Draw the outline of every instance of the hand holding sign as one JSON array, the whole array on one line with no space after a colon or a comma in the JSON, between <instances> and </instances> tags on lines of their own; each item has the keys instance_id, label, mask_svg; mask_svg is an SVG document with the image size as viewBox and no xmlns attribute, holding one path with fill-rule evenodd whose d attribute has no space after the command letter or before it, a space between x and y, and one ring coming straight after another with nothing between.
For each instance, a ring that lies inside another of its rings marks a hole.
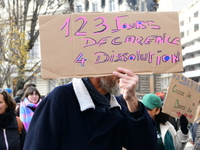
<instances>
[{"instance_id":1,"label":"hand holding sign","mask_svg":"<svg viewBox=\"0 0 200 150\"><path fill-rule=\"evenodd\" d=\"M181 131L185 134L189 133L188 132L188 122L187 118L183 115L181 115L180 120Z\"/></svg>"}]
</instances>

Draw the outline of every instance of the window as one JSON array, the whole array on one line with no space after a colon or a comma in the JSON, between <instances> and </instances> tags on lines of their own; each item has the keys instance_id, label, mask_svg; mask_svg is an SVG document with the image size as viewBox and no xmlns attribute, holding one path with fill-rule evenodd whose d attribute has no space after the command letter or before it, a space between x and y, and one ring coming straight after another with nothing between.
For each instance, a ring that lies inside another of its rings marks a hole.
<instances>
[{"instance_id":1,"label":"window","mask_svg":"<svg viewBox=\"0 0 200 150\"><path fill-rule=\"evenodd\" d=\"M189 53L185 55L185 59L187 59L194 58L194 54L193 53Z\"/></svg>"},{"instance_id":2,"label":"window","mask_svg":"<svg viewBox=\"0 0 200 150\"><path fill-rule=\"evenodd\" d=\"M92 3L93 12L98 12L98 6L97 2L93 2L95 3Z\"/></svg>"},{"instance_id":3,"label":"window","mask_svg":"<svg viewBox=\"0 0 200 150\"><path fill-rule=\"evenodd\" d=\"M194 66L189 66L188 69L189 71L193 71L194 70Z\"/></svg>"},{"instance_id":4,"label":"window","mask_svg":"<svg viewBox=\"0 0 200 150\"><path fill-rule=\"evenodd\" d=\"M114 0L110 0L109 3L109 11L111 12L115 10L114 4Z\"/></svg>"},{"instance_id":5,"label":"window","mask_svg":"<svg viewBox=\"0 0 200 150\"><path fill-rule=\"evenodd\" d=\"M30 50L29 54L30 58L28 59L35 59L39 58L39 48L40 50L38 39L34 44L33 48Z\"/></svg>"},{"instance_id":6,"label":"window","mask_svg":"<svg viewBox=\"0 0 200 150\"><path fill-rule=\"evenodd\" d=\"M85 11L88 11L89 7L89 1L87 0L85 0Z\"/></svg>"},{"instance_id":7,"label":"window","mask_svg":"<svg viewBox=\"0 0 200 150\"><path fill-rule=\"evenodd\" d=\"M101 7L104 8L105 6L105 0L101 0Z\"/></svg>"},{"instance_id":8,"label":"window","mask_svg":"<svg viewBox=\"0 0 200 150\"><path fill-rule=\"evenodd\" d=\"M189 24L191 21L191 17L189 17L188 20Z\"/></svg>"},{"instance_id":9,"label":"window","mask_svg":"<svg viewBox=\"0 0 200 150\"><path fill-rule=\"evenodd\" d=\"M50 89L48 89L50 93L56 86L56 80L52 79L51 79L49 80L48 81L48 85L49 83L48 88Z\"/></svg>"},{"instance_id":10,"label":"window","mask_svg":"<svg viewBox=\"0 0 200 150\"><path fill-rule=\"evenodd\" d=\"M194 53L194 57L196 57L200 56L200 51L198 51Z\"/></svg>"},{"instance_id":11,"label":"window","mask_svg":"<svg viewBox=\"0 0 200 150\"><path fill-rule=\"evenodd\" d=\"M187 31L187 36L191 35L191 29L190 29L188 30Z\"/></svg>"},{"instance_id":12,"label":"window","mask_svg":"<svg viewBox=\"0 0 200 150\"><path fill-rule=\"evenodd\" d=\"M76 8L76 12L82 12L82 6L81 5L77 5Z\"/></svg>"},{"instance_id":13,"label":"window","mask_svg":"<svg viewBox=\"0 0 200 150\"><path fill-rule=\"evenodd\" d=\"M200 12L196 11L194 14L194 18L198 18L198 13Z\"/></svg>"},{"instance_id":14,"label":"window","mask_svg":"<svg viewBox=\"0 0 200 150\"><path fill-rule=\"evenodd\" d=\"M194 32L198 31L199 29L199 24L195 24L194 27Z\"/></svg>"},{"instance_id":15,"label":"window","mask_svg":"<svg viewBox=\"0 0 200 150\"><path fill-rule=\"evenodd\" d=\"M181 38L184 38L184 32L181 32Z\"/></svg>"},{"instance_id":16,"label":"window","mask_svg":"<svg viewBox=\"0 0 200 150\"><path fill-rule=\"evenodd\" d=\"M166 77L164 80L164 85L166 86L168 84L167 79Z\"/></svg>"},{"instance_id":17,"label":"window","mask_svg":"<svg viewBox=\"0 0 200 150\"><path fill-rule=\"evenodd\" d=\"M141 4L141 11L145 11L145 7L146 9L145 5L145 1L142 1Z\"/></svg>"},{"instance_id":18,"label":"window","mask_svg":"<svg viewBox=\"0 0 200 150\"><path fill-rule=\"evenodd\" d=\"M199 70L200 68L200 64L196 64L195 66L194 64L194 70Z\"/></svg>"},{"instance_id":19,"label":"window","mask_svg":"<svg viewBox=\"0 0 200 150\"><path fill-rule=\"evenodd\" d=\"M118 0L118 4L121 5L123 2L123 0Z\"/></svg>"},{"instance_id":20,"label":"window","mask_svg":"<svg viewBox=\"0 0 200 150\"><path fill-rule=\"evenodd\" d=\"M182 26L184 26L184 21L181 21L180 24Z\"/></svg>"}]
</instances>

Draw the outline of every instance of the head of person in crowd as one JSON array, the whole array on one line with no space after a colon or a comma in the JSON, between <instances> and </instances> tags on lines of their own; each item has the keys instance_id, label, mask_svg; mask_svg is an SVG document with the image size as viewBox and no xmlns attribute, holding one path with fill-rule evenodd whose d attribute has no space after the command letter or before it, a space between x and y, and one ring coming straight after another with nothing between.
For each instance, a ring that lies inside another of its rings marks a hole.
<instances>
[{"instance_id":1,"label":"head of person in crowd","mask_svg":"<svg viewBox=\"0 0 200 150\"><path fill-rule=\"evenodd\" d=\"M23 88L23 89L25 92L27 88L30 87L36 87L36 85L32 83L27 83L29 84L25 84Z\"/></svg>"},{"instance_id":2,"label":"head of person in crowd","mask_svg":"<svg viewBox=\"0 0 200 150\"><path fill-rule=\"evenodd\" d=\"M143 97L142 102L145 106L150 116L156 121L160 123L165 124L165 122L169 120L170 116L170 115L163 113L162 112L162 101L160 97L154 94L147 94Z\"/></svg>"},{"instance_id":3,"label":"head of person in crowd","mask_svg":"<svg viewBox=\"0 0 200 150\"><path fill-rule=\"evenodd\" d=\"M21 99L21 97L22 97L24 92L23 89L19 89L21 90L18 90L15 97L14 96L14 100L17 102L15 103L19 103Z\"/></svg>"},{"instance_id":4,"label":"head of person in crowd","mask_svg":"<svg viewBox=\"0 0 200 150\"><path fill-rule=\"evenodd\" d=\"M187 142L191 140L191 136L189 131L188 133L188 127L187 129L188 122L187 118L183 115L181 115L180 120L180 131L176 131L173 125L169 122L170 117L171 116L167 114L162 112L162 101L160 97L155 94L146 94L143 98L142 102L145 106L147 110L150 115L155 121L156 126L157 130L157 149L161 149L172 150L178 149L183 150Z\"/></svg>"},{"instance_id":5,"label":"head of person in crowd","mask_svg":"<svg viewBox=\"0 0 200 150\"><path fill-rule=\"evenodd\" d=\"M41 98L41 96L37 88L33 86L28 87L24 92L24 96L23 94L22 100L24 100L26 98L30 103L37 104Z\"/></svg>"},{"instance_id":6,"label":"head of person in crowd","mask_svg":"<svg viewBox=\"0 0 200 150\"><path fill-rule=\"evenodd\" d=\"M26 130L27 132L32 118L36 109L41 101L41 96L37 88L33 86L29 86L31 87L28 87L25 91L20 103L19 111L19 115L22 122Z\"/></svg>"},{"instance_id":7,"label":"head of person in crowd","mask_svg":"<svg viewBox=\"0 0 200 150\"><path fill-rule=\"evenodd\" d=\"M0 89L0 114L4 114L9 111L11 110L14 111L16 106L16 103L15 102L10 95L6 90Z\"/></svg>"},{"instance_id":8,"label":"head of person in crowd","mask_svg":"<svg viewBox=\"0 0 200 150\"><path fill-rule=\"evenodd\" d=\"M16 94L15 98L14 98L17 103L19 103L21 101L24 94L24 93L28 87L36 87L36 85L32 83L27 83L29 84L25 84L23 88L24 89L19 89Z\"/></svg>"},{"instance_id":9,"label":"head of person in crowd","mask_svg":"<svg viewBox=\"0 0 200 150\"><path fill-rule=\"evenodd\" d=\"M12 89L8 88L5 88L5 89L10 95L12 93Z\"/></svg>"},{"instance_id":10,"label":"head of person in crowd","mask_svg":"<svg viewBox=\"0 0 200 150\"><path fill-rule=\"evenodd\" d=\"M15 112L16 103L11 96L6 90L0 89L0 138L1 136L0 145L0 149L9 149L7 148L14 150L22 150L23 148L24 143L26 135L26 131L19 117L16 117ZM2 131L4 130L5 132ZM20 123L20 127L19 125Z\"/></svg>"},{"instance_id":11,"label":"head of person in crowd","mask_svg":"<svg viewBox=\"0 0 200 150\"><path fill-rule=\"evenodd\" d=\"M16 96L24 96L22 95L23 93L23 89L19 89L16 94Z\"/></svg>"}]
</instances>

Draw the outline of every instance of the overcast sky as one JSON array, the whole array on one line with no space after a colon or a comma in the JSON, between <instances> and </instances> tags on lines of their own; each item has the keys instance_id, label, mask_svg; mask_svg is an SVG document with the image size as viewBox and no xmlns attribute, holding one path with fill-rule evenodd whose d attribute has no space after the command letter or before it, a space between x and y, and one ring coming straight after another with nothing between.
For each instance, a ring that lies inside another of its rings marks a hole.
<instances>
[{"instance_id":1,"label":"overcast sky","mask_svg":"<svg viewBox=\"0 0 200 150\"><path fill-rule=\"evenodd\" d=\"M187 6L193 2L194 1L196 0L172 0L173 5L171 6L174 8L172 8L174 11L178 11L182 9L187 8Z\"/></svg>"}]
</instances>

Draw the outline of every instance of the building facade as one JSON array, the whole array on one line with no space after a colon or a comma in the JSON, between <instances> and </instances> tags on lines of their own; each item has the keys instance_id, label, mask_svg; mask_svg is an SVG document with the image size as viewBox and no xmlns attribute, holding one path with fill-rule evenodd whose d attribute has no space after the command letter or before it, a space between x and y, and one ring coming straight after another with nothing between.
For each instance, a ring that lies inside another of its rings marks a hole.
<instances>
[{"instance_id":1,"label":"building facade","mask_svg":"<svg viewBox=\"0 0 200 150\"><path fill-rule=\"evenodd\" d=\"M199 17L200 9L200 0L194 0L185 8L179 11L179 16L180 32L182 49L183 63L183 70L182 74L187 77L199 83L200 83L200 32L199 28L200 22L200 15ZM163 92L167 92L167 88L169 85L171 78L172 74L168 73L170 74L162 74L161 77L161 89ZM158 11L172 11L172 1L170 0L160 0L159 2L159 6Z\"/></svg>"},{"instance_id":2,"label":"building facade","mask_svg":"<svg viewBox=\"0 0 200 150\"><path fill-rule=\"evenodd\" d=\"M200 83L200 29L199 31L200 23L200 14L199 16L200 10L200 0L195 0L188 8L188 9L180 11L179 19L180 21L181 42L182 44L183 49L182 51L183 59L183 63L184 71L183 75L199 83Z\"/></svg>"}]
</instances>

